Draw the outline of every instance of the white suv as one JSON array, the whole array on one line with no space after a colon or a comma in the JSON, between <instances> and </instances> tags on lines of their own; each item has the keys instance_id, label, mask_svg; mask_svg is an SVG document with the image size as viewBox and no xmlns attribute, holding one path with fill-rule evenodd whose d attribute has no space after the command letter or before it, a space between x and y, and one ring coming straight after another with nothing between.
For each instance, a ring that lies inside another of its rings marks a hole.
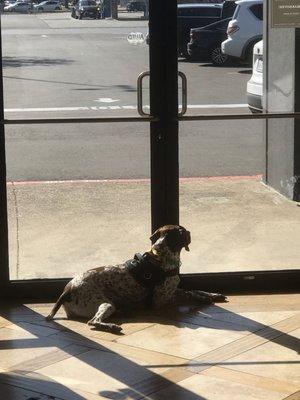
<instances>
[{"instance_id":1,"label":"white suv","mask_svg":"<svg viewBox=\"0 0 300 400\"><path fill-rule=\"evenodd\" d=\"M231 21L229 23L227 30L227 40L223 41L221 45L222 52L230 56L251 62L254 44L262 39L263 31L263 0L241 0L236 2L237 6Z\"/></svg>"},{"instance_id":2,"label":"white suv","mask_svg":"<svg viewBox=\"0 0 300 400\"><path fill-rule=\"evenodd\" d=\"M263 86L263 41L261 40L254 46L253 53L253 72L251 77L247 84L247 97L249 109L254 113L262 112Z\"/></svg>"}]
</instances>

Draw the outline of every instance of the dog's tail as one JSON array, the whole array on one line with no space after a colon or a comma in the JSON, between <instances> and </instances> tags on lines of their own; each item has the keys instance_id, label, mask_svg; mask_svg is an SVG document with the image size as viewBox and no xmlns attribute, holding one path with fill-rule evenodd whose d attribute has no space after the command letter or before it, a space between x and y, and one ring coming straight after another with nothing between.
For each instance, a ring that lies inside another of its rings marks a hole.
<instances>
[{"instance_id":1,"label":"dog's tail","mask_svg":"<svg viewBox=\"0 0 300 400\"><path fill-rule=\"evenodd\" d=\"M58 299L49 315L47 317L46 315L46 320L49 321L53 320L54 317L57 312L61 306L62 304L63 306L64 302L69 300L70 298L70 289L71 289L69 284L67 284L63 292Z\"/></svg>"}]
</instances>

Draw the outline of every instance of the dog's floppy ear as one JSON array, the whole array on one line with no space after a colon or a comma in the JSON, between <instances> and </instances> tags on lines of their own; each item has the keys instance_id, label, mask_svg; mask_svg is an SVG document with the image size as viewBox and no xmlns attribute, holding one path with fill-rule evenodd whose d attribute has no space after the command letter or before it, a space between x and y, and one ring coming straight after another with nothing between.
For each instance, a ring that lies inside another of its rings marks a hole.
<instances>
[{"instance_id":1,"label":"dog's floppy ear","mask_svg":"<svg viewBox=\"0 0 300 400\"><path fill-rule=\"evenodd\" d=\"M152 243L154 243L159 239L160 235L160 228L158 229L150 236L150 241L151 239Z\"/></svg>"}]
</instances>

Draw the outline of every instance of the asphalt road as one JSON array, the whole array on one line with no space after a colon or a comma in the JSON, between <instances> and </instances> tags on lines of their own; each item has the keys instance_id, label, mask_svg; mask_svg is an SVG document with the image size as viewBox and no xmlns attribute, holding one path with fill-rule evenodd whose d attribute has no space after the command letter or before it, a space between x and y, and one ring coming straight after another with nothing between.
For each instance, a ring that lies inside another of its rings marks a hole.
<instances>
[{"instance_id":1,"label":"asphalt road","mask_svg":"<svg viewBox=\"0 0 300 400\"><path fill-rule=\"evenodd\" d=\"M147 21L74 20L66 13L32 15L2 15L3 57L5 101L5 114L7 118L15 118L136 115L136 80L139 73L148 69L148 45L132 45L126 39L130 32L147 32ZM26 181L78 179L97 179L142 178L149 177L149 125L145 123L135 123L127 124L114 123L97 125L6 126L7 180ZM263 124L259 121L251 122L243 121L223 122L186 122L180 124L180 160L181 176L248 175L255 175L263 172L264 158ZM249 68L237 65L226 68L217 68L208 63L189 63L179 60L179 69L188 76L188 113L249 113L246 104L246 83L249 78ZM144 105L148 104L148 84L145 80Z\"/></svg>"}]
</instances>

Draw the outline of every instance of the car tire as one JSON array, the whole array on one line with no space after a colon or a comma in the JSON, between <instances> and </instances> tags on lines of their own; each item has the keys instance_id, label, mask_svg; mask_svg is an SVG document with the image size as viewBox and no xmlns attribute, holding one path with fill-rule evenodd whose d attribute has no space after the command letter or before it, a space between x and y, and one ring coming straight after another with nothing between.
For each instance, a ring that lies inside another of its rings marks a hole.
<instances>
[{"instance_id":1,"label":"car tire","mask_svg":"<svg viewBox=\"0 0 300 400\"><path fill-rule=\"evenodd\" d=\"M220 46L213 48L210 53L210 55L209 57L211 62L216 66L223 66L229 63L230 59L230 57L226 54L222 53L221 48Z\"/></svg>"},{"instance_id":2,"label":"car tire","mask_svg":"<svg viewBox=\"0 0 300 400\"><path fill-rule=\"evenodd\" d=\"M39 11L41 12L44 11L43 7L39 7L38 10Z\"/></svg>"},{"instance_id":3,"label":"car tire","mask_svg":"<svg viewBox=\"0 0 300 400\"><path fill-rule=\"evenodd\" d=\"M78 19L82 20L80 19L82 19L82 15L80 14L79 13Z\"/></svg>"},{"instance_id":4,"label":"car tire","mask_svg":"<svg viewBox=\"0 0 300 400\"><path fill-rule=\"evenodd\" d=\"M61 9L59 7L54 7L56 8L53 10L58 11Z\"/></svg>"}]
</instances>

